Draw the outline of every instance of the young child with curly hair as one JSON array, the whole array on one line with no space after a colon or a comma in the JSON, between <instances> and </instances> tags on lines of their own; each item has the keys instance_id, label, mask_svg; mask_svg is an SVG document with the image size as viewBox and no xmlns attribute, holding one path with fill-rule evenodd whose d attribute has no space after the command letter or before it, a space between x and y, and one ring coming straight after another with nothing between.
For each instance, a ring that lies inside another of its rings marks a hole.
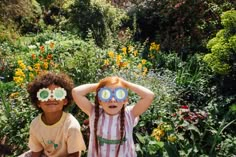
<instances>
[{"instance_id":1,"label":"young child with curly hair","mask_svg":"<svg viewBox=\"0 0 236 157\"><path fill-rule=\"evenodd\" d=\"M137 124L139 115L146 111L151 104L154 98L154 93L148 89L140 85L135 84L127 81L121 78L116 76L107 77L99 81L99 83L90 84L86 84L75 87L72 91L72 95L76 104L79 106L82 111L86 113L89 117L90 138L88 152L87 157L136 157L135 147L133 139L133 127ZM135 105L127 105L128 101L128 89L132 91L137 94L140 98ZM96 91L95 104L89 101L86 96L88 93Z\"/></svg>"},{"instance_id":2,"label":"young child with curly hair","mask_svg":"<svg viewBox=\"0 0 236 157\"><path fill-rule=\"evenodd\" d=\"M65 107L71 104L73 99L71 93L74 84L72 80L67 74L61 73L46 72L38 76L35 80L28 84L27 90L29 94L30 99L32 103L36 108L42 112L32 121L30 125L29 140L28 144L30 151L21 156L29 157L27 156L34 157L46 156L51 157L79 157L82 151L86 149L82 134L80 129L80 125L76 118L72 115L64 111Z\"/></svg>"}]
</instances>

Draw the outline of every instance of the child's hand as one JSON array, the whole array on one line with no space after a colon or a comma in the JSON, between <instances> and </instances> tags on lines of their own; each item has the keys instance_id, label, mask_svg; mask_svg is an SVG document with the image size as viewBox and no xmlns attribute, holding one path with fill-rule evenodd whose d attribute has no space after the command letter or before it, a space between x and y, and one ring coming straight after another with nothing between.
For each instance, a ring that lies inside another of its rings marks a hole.
<instances>
[{"instance_id":1,"label":"child's hand","mask_svg":"<svg viewBox=\"0 0 236 157\"><path fill-rule=\"evenodd\" d=\"M128 80L127 82L124 78L120 77L119 76L119 81L120 79L122 86L123 84L125 88L128 88Z\"/></svg>"}]
</instances>

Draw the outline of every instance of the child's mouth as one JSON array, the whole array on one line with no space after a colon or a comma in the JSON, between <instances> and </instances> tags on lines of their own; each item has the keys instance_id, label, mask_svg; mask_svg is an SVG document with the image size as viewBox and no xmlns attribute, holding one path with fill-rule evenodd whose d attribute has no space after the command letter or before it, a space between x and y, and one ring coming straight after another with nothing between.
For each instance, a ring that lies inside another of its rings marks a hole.
<instances>
[{"instance_id":1,"label":"child's mouth","mask_svg":"<svg viewBox=\"0 0 236 157\"><path fill-rule=\"evenodd\" d=\"M57 102L49 102L46 104L50 106L51 105L57 105Z\"/></svg>"},{"instance_id":2,"label":"child's mouth","mask_svg":"<svg viewBox=\"0 0 236 157\"><path fill-rule=\"evenodd\" d=\"M116 108L118 107L114 105L110 105L109 108Z\"/></svg>"}]
</instances>

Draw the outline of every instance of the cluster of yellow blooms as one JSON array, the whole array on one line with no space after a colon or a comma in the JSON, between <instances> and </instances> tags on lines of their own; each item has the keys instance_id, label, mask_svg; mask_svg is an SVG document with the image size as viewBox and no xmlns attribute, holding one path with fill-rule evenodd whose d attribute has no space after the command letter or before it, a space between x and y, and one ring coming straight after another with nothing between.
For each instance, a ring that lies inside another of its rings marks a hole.
<instances>
[{"instance_id":1,"label":"cluster of yellow blooms","mask_svg":"<svg viewBox=\"0 0 236 157\"><path fill-rule=\"evenodd\" d=\"M23 62L23 60L18 60L18 63L17 61L19 68L16 68L15 73L15 77L13 77L13 79L16 83L17 84L22 84L24 80L26 77L26 76L24 72L24 71L26 68L26 66Z\"/></svg>"},{"instance_id":2,"label":"cluster of yellow blooms","mask_svg":"<svg viewBox=\"0 0 236 157\"><path fill-rule=\"evenodd\" d=\"M147 75L148 69L146 66L147 60L143 59L140 59L138 56L138 51L133 49L135 48L134 47L130 45L130 46L122 48L120 53L112 52L114 51L109 51L107 55L108 55L108 59L107 57L104 61L104 65L107 66L111 66L116 65L114 66L118 69L126 69L124 68L130 69L133 67L139 67L137 68L141 71L143 76Z\"/></svg>"},{"instance_id":3,"label":"cluster of yellow blooms","mask_svg":"<svg viewBox=\"0 0 236 157\"><path fill-rule=\"evenodd\" d=\"M24 62L22 61L24 60L18 60L18 68L16 68L15 72L15 76L13 78L14 82L19 85L21 85L25 82L24 81L28 80L32 80L34 78L35 74L33 68L30 66L26 66ZM35 71L37 71L37 68L35 68ZM35 67L37 66L36 64Z\"/></svg>"},{"instance_id":4,"label":"cluster of yellow blooms","mask_svg":"<svg viewBox=\"0 0 236 157\"><path fill-rule=\"evenodd\" d=\"M54 42L49 42L48 44L50 49L49 50L51 51L46 52L45 50L45 46L39 46L39 53L32 51L31 52L31 58L29 62L24 63L23 60L18 60L17 65L18 63L18 68L15 69L15 75L13 78L14 82L18 85L22 85L28 81L31 81L37 75L41 72L49 69L49 65L54 66L55 66L54 62L52 60L53 56L52 53L55 45ZM32 45L28 47L31 49L37 48L35 47L37 46Z\"/></svg>"},{"instance_id":5,"label":"cluster of yellow blooms","mask_svg":"<svg viewBox=\"0 0 236 157\"><path fill-rule=\"evenodd\" d=\"M149 58L154 59L156 54L158 54L156 53L160 51L160 44L156 44L155 42L152 42L150 46L149 51L150 51L148 55Z\"/></svg>"},{"instance_id":6,"label":"cluster of yellow blooms","mask_svg":"<svg viewBox=\"0 0 236 157\"><path fill-rule=\"evenodd\" d=\"M151 52L152 50L159 51L160 49L160 44L156 44L155 42L152 42L149 49Z\"/></svg>"},{"instance_id":7,"label":"cluster of yellow blooms","mask_svg":"<svg viewBox=\"0 0 236 157\"><path fill-rule=\"evenodd\" d=\"M159 126L158 124L158 127L154 129L151 135L153 137L158 141L162 141L160 140L165 137L166 133L164 132L168 132L166 131L171 130L171 126L167 124L163 123L162 122ZM174 134L169 134L171 135L167 135L167 140L170 142L174 142L178 139L177 138Z\"/></svg>"}]
</instances>

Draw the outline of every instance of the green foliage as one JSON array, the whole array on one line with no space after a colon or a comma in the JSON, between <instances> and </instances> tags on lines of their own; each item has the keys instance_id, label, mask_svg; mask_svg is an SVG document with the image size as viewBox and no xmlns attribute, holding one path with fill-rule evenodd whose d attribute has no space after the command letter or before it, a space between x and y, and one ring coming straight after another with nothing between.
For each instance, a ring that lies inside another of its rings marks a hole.
<instances>
[{"instance_id":1,"label":"green foliage","mask_svg":"<svg viewBox=\"0 0 236 157\"><path fill-rule=\"evenodd\" d=\"M128 8L128 15L131 17L136 16L137 20L137 26L136 39L142 41L146 40L147 38L152 41L156 41L161 44L162 50L167 51L171 50L175 51L179 53L183 52L186 53L190 53L187 51L204 50L205 52L205 41L216 31L220 28L220 21L219 17L222 12L230 9L236 6L233 1L220 1L216 0L198 1L195 0L191 1L180 0L176 1L170 0L144 0L142 1L138 0L134 0L133 3L135 3ZM131 21L128 23L131 25Z\"/></svg>"},{"instance_id":2,"label":"green foliage","mask_svg":"<svg viewBox=\"0 0 236 157\"><path fill-rule=\"evenodd\" d=\"M73 44L73 53L71 54L64 54L61 59L64 60L64 67L63 69L73 77L75 81L76 86L77 85L90 82L94 82L100 78L98 77L103 75L102 74L98 72L102 65L102 61L100 56L105 53L92 42L84 43L86 42L79 41L75 41L69 45Z\"/></svg>"},{"instance_id":3,"label":"green foliage","mask_svg":"<svg viewBox=\"0 0 236 157\"><path fill-rule=\"evenodd\" d=\"M102 46L107 43L112 36L112 33L117 32L123 20L127 18L124 12L114 7L102 0L103 1L77 0L76 0L74 4L70 6L69 19L67 23L68 27L67 30L72 30L72 31L77 33L84 39L86 38L90 30L92 33L92 37L94 38L97 45Z\"/></svg>"},{"instance_id":4,"label":"green foliage","mask_svg":"<svg viewBox=\"0 0 236 157\"><path fill-rule=\"evenodd\" d=\"M56 0L36 0L40 5L46 8L46 11L49 7L49 6Z\"/></svg>"},{"instance_id":5,"label":"green foliage","mask_svg":"<svg viewBox=\"0 0 236 157\"><path fill-rule=\"evenodd\" d=\"M39 19L42 13L42 11L39 5L36 0L18 0L14 1L1 1L0 8L0 21L4 22L5 25L14 24L19 32L19 30L24 33L28 31L29 32L36 32L41 28L37 26L38 22Z\"/></svg>"},{"instance_id":6,"label":"green foliage","mask_svg":"<svg viewBox=\"0 0 236 157\"><path fill-rule=\"evenodd\" d=\"M211 51L211 53L205 55L204 60L214 72L223 75L228 74L233 71L235 70L233 65L234 65L236 61L235 59L236 53L235 49L236 41L236 34L235 36L236 31L235 26L236 28L236 11L234 10L229 10L231 11L224 12L221 17L222 21L222 25L224 26L224 29L220 30L216 35L216 37L215 37L208 42L207 46Z\"/></svg>"},{"instance_id":7,"label":"green foliage","mask_svg":"<svg viewBox=\"0 0 236 157\"><path fill-rule=\"evenodd\" d=\"M155 94L155 99L149 109L140 116L139 122L134 129L134 139L138 156L172 156L231 156L236 154L235 149L235 90L229 95L220 95L219 91L226 93L216 85L215 79L202 59L202 55L185 55L189 53L197 53L201 51L187 51L189 45L199 48L197 43L204 43L207 38L212 36L211 32L216 32L220 20L218 16L222 11L232 7L231 1L204 1L173 1L167 0L156 3L156 0L146 1L138 1L137 5L139 10L133 10L137 16L133 16L134 20L134 29L144 31L154 29L147 33L156 35L157 43L147 40L143 43L134 42L132 32L127 27L121 30L117 39L117 31L126 17L124 12L111 6L103 1L70 0L65 2L59 1L39 1L49 6L51 2L62 9L69 9L60 11L60 15L52 17L59 21L63 29L71 29L70 33L64 31L53 32L44 29L43 33L30 34L20 37L10 26L0 25L0 131L0 141L11 147L14 157L27 150L28 135L30 121L39 113L29 103L25 87L30 80L31 73L35 76L42 70L63 71L72 77L76 85L97 81L106 76L117 75L135 83L140 84L152 90ZM212 52L210 58L214 64L214 68L225 74L226 69L233 71L235 60L236 41L235 30L235 10L222 14L222 24L224 28L217 33L215 37L207 43ZM73 104L68 111L76 116L82 127L83 134L87 140L89 136L88 126L82 122L89 118ZM172 49L178 49L185 48L182 55L178 55L173 51L168 53L164 51L165 47ZM129 97L130 104L134 104L139 98L136 93L130 92ZM7 9L15 7L9 5L1 10L0 14ZM24 25L33 21L30 20L22 25L31 29L31 25ZM87 96L93 101L95 95L91 94ZM5 0L0 4L0 8L9 1ZM235 73L231 72L229 77L234 79ZM83 37L82 39L76 35L70 34L75 32ZM192 35L196 35L196 41L193 41ZM12 10L8 13L16 12L20 10ZM16 84L18 80L23 80L20 84ZM233 87L233 80L228 86ZM97 45L104 47L104 49L100 49ZM229 68L222 64L229 64ZM221 79L220 83L225 86ZM4 14L1 18L6 18Z\"/></svg>"},{"instance_id":8,"label":"green foliage","mask_svg":"<svg viewBox=\"0 0 236 157\"><path fill-rule=\"evenodd\" d=\"M31 107L31 105L25 103L24 100L26 97L25 89L15 88L17 86L12 82L4 83L0 82L0 95L1 99L0 104L0 122L1 120L0 127L1 131L0 134L0 138L1 140L5 139L6 140L4 144L5 144L11 147L14 156L19 155L19 153L22 153L22 150L27 149L27 143L21 141L25 141L28 137L29 129L29 125L31 121L35 115L36 111Z\"/></svg>"}]
</instances>

